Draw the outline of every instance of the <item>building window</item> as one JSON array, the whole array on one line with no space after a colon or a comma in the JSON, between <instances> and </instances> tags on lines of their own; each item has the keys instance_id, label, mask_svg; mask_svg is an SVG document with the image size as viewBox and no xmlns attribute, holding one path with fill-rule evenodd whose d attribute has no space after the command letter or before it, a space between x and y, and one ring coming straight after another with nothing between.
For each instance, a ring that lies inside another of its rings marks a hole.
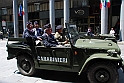
<instances>
[{"instance_id":1,"label":"building window","mask_svg":"<svg viewBox=\"0 0 124 83\"><path fill-rule=\"evenodd\" d=\"M31 12L34 12L35 10L35 9L34 5L31 5Z\"/></svg>"},{"instance_id":2,"label":"building window","mask_svg":"<svg viewBox=\"0 0 124 83\"><path fill-rule=\"evenodd\" d=\"M42 7L44 11L45 9L45 4L42 4Z\"/></svg>"},{"instance_id":3,"label":"building window","mask_svg":"<svg viewBox=\"0 0 124 83\"><path fill-rule=\"evenodd\" d=\"M41 4L40 7L40 11L43 11L43 4Z\"/></svg>"},{"instance_id":4,"label":"building window","mask_svg":"<svg viewBox=\"0 0 124 83\"><path fill-rule=\"evenodd\" d=\"M61 1L59 2L55 2L55 9L62 9L63 7L63 2Z\"/></svg>"},{"instance_id":5,"label":"building window","mask_svg":"<svg viewBox=\"0 0 124 83\"><path fill-rule=\"evenodd\" d=\"M77 7L81 7L89 5L89 0L73 0L75 1L71 1L71 7L75 7L73 8Z\"/></svg>"},{"instance_id":6,"label":"building window","mask_svg":"<svg viewBox=\"0 0 124 83\"><path fill-rule=\"evenodd\" d=\"M82 0L82 6L87 6L88 4L88 0Z\"/></svg>"},{"instance_id":7,"label":"building window","mask_svg":"<svg viewBox=\"0 0 124 83\"><path fill-rule=\"evenodd\" d=\"M45 5L45 10L49 10L49 5L50 4L46 3L45 3L44 7Z\"/></svg>"},{"instance_id":8,"label":"building window","mask_svg":"<svg viewBox=\"0 0 124 83\"><path fill-rule=\"evenodd\" d=\"M8 15L12 14L12 11L11 10L13 9L9 8L7 11Z\"/></svg>"},{"instance_id":9,"label":"building window","mask_svg":"<svg viewBox=\"0 0 124 83\"><path fill-rule=\"evenodd\" d=\"M41 4L40 7L40 11L50 10L49 9L49 3L43 3L45 4Z\"/></svg>"},{"instance_id":10,"label":"building window","mask_svg":"<svg viewBox=\"0 0 124 83\"><path fill-rule=\"evenodd\" d=\"M32 12L32 5L29 5L28 8L28 12Z\"/></svg>"},{"instance_id":11,"label":"building window","mask_svg":"<svg viewBox=\"0 0 124 83\"><path fill-rule=\"evenodd\" d=\"M73 1L73 5L74 9L76 7L78 7L78 1L76 0L77 1Z\"/></svg>"},{"instance_id":12,"label":"building window","mask_svg":"<svg viewBox=\"0 0 124 83\"><path fill-rule=\"evenodd\" d=\"M111 3L113 5L117 5L121 4L121 0L112 0Z\"/></svg>"},{"instance_id":13,"label":"building window","mask_svg":"<svg viewBox=\"0 0 124 83\"><path fill-rule=\"evenodd\" d=\"M10 11L12 15L13 13L13 9L11 7Z\"/></svg>"},{"instance_id":14,"label":"building window","mask_svg":"<svg viewBox=\"0 0 124 83\"><path fill-rule=\"evenodd\" d=\"M2 8L2 15L6 15L7 13L7 8Z\"/></svg>"},{"instance_id":15,"label":"building window","mask_svg":"<svg viewBox=\"0 0 124 83\"><path fill-rule=\"evenodd\" d=\"M61 7L59 8L62 9L64 8L64 4L62 0L60 3Z\"/></svg>"},{"instance_id":16,"label":"building window","mask_svg":"<svg viewBox=\"0 0 124 83\"><path fill-rule=\"evenodd\" d=\"M1 17L3 18L2 19L6 21L10 21L10 16L9 15L5 15Z\"/></svg>"},{"instance_id":17,"label":"building window","mask_svg":"<svg viewBox=\"0 0 124 83\"><path fill-rule=\"evenodd\" d=\"M35 11L39 11L40 9L40 3L34 3L34 7Z\"/></svg>"}]
</instances>

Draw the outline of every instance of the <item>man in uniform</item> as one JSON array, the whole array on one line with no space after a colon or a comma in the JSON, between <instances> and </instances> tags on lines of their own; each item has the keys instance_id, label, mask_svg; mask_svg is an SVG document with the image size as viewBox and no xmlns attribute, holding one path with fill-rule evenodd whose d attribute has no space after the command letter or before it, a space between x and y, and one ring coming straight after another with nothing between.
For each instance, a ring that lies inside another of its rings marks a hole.
<instances>
[{"instance_id":1,"label":"man in uniform","mask_svg":"<svg viewBox=\"0 0 124 83\"><path fill-rule=\"evenodd\" d=\"M56 28L55 39L62 44L67 44L68 42L67 38L64 36L62 32L63 32L63 28L62 25L58 25Z\"/></svg>"},{"instance_id":2,"label":"man in uniform","mask_svg":"<svg viewBox=\"0 0 124 83\"><path fill-rule=\"evenodd\" d=\"M37 37L36 35L35 37L35 31L34 33L32 22L27 22L27 27L23 33L23 36L24 38L31 37L36 40L42 40L42 39Z\"/></svg>"},{"instance_id":3,"label":"man in uniform","mask_svg":"<svg viewBox=\"0 0 124 83\"><path fill-rule=\"evenodd\" d=\"M34 23L34 28L35 34L37 37L41 37L44 32L42 28L40 28L38 22L36 20Z\"/></svg>"},{"instance_id":4,"label":"man in uniform","mask_svg":"<svg viewBox=\"0 0 124 83\"><path fill-rule=\"evenodd\" d=\"M45 30L44 29L44 34L42 36L42 41L44 45L44 46L49 47L61 47L61 44L60 46L54 37L54 35L52 33L52 29L50 24L48 24L44 26Z\"/></svg>"}]
</instances>

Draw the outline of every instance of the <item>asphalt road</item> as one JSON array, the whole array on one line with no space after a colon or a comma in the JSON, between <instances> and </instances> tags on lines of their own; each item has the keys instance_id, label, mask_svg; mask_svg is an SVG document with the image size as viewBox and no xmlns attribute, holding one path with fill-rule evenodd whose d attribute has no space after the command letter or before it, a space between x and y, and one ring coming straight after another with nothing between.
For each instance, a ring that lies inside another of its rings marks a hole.
<instances>
[{"instance_id":1,"label":"asphalt road","mask_svg":"<svg viewBox=\"0 0 124 83\"><path fill-rule=\"evenodd\" d=\"M16 63L16 59L8 60L6 59L7 55L6 48L6 41L8 40L0 40L0 83L89 83L86 77L86 74L85 74L82 76L78 76L77 73L60 72L50 71L41 70L37 70L36 74L33 76L32 77L26 76L21 75L17 68ZM117 83L124 83L124 73L122 73L121 69L117 70L119 71L119 82ZM119 43L119 47L121 48L122 52L121 57L122 55L123 60L124 58L124 43Z\"/></svg>"}]
</instances>

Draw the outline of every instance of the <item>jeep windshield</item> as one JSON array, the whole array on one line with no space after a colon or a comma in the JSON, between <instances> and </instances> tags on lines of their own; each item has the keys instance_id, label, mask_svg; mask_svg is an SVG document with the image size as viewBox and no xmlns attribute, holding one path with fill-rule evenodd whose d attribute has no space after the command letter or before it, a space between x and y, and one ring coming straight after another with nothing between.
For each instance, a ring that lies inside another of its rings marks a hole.
<instances>
[{"instance_id":1,"label":"jeep windshield","mask_svg":"<svg viewBox=\"0 0 124 83\"><path fill-rule=\"evenodd\" d=\"M68 33L68 35L72 45L74 45L77 39L79 39L79 34L77 30L77 26L74 24L67 23L66 26Z\"/></svg>"}]
</instances>

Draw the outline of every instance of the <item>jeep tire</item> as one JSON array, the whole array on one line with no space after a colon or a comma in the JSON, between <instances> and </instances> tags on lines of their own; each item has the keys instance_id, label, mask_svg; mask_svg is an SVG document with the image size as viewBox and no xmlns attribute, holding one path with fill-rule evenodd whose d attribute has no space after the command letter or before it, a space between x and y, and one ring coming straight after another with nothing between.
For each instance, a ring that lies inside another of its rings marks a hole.
<instances>
[{"instance_id":1,"label":"jeep tire","mask_svg":"<svg viewBox=\"0 0 124 83\"><path fill-rule=\"evenodd\" d=\"M88 79L90 83L117 83L118 81L118 73L116 67L114 67L114 65L108 62L109 63L105 62L99 62L97 63L96 63L90 67L89 71L88 69L88 73L87 76L88 74Z\"/></svg>"},{"instance_id":2,"label":"jeep tire","mask_svg":"<svg viewBox=\"0 0 124 83\"><path fill-rule=\"evenodd\" d=\"M18 56L17 59L17 66L21 74L28 76L30 76L34 74L35 70L34 61L29 57L25 55L20 55L22 56Z\"/></svg>"}]
</instances>

